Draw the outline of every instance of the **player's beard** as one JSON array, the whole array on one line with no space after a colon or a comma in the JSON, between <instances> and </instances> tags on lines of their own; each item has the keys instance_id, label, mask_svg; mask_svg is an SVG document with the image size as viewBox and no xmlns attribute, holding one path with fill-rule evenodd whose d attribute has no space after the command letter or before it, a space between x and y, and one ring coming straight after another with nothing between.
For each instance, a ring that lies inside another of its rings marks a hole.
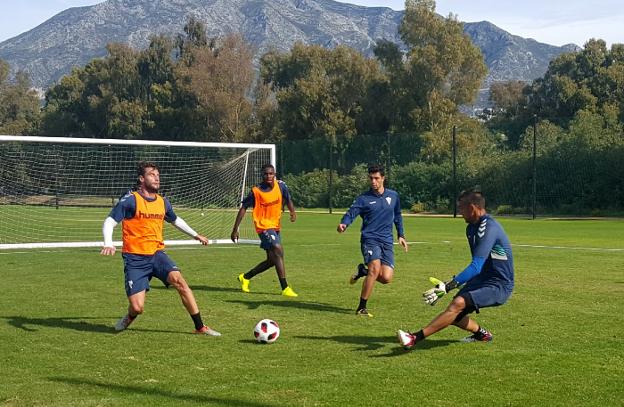
<instances>
[{"instance_id":1,"label":"player's beard","mask_svg":"<svg viewBox=\"0 0 624 407\"><path fill-rule=\"evenodd\" d=\"M146 184L142 187L146 190L145 191L151 194L155 194L158 193L159 189L159 184L158 187L155 187L151 185Z\"/></svg>"}]
</instances>

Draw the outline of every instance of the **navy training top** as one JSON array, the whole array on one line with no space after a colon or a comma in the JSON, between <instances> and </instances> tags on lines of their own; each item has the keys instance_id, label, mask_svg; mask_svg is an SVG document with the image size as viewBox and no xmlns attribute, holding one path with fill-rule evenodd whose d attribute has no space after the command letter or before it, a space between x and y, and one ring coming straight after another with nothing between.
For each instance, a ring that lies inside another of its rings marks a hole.
<instances>
[{"instance_id":1,"label":"navy training top","mask_svg":"<svg viewBox=\"0 0 624 407\"><path fill-rule=\"evenodd\" d=\"M358 215L362 217L361 238L361 242L371 239L382 242L389 243L393 242L392 226L395 226L399 237L404 237L404 233L399 196L397 192L391 189L385 188L382 194L378 194L371 189L357 197L342 218L340 223L348 226L356 219Z\"/></svg>"},{"instance_id":2,"label":"navy training top","mask_svg":"<svg viewBox=\"0 0 624 407\"><path fill-rule=\"evenodd\" d=\"M471 285L476 284L493 283L498 284L511 291L514 285L514 269L513 258L510 241L502 227L494 218L487 214L482 216L476 224L468 224L466 228L466 234L472 255L472 263L454 278L460 285L467 282Z\"/></svg>"}]
</instances>

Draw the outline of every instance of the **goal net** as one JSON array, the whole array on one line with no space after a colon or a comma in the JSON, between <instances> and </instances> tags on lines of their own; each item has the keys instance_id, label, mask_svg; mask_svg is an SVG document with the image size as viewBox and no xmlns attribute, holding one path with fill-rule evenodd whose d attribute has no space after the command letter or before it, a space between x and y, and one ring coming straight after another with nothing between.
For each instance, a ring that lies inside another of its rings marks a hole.
<instances>
[{"instance_id":1,"label":"goal net","mask_svg":"<svg viewBox=\"0 0 624 407\"><path fill-rule=\"evenodd\" d=\"M229 236L241 201L253 185L262 181L261 166L267 163L275 164L275 145L258 144L209 143L38 137L0 136L0 249L63 247L97 247L102 245L102 224L112 208L124 194L137 183L136 168L140 161L154 162L159 166L161 175L160 194L169 199L177 215L181 216L194 230L210 239L211 243L231 243ZM167 245L199 243L170 225L164 231ZM248 213L240 227L240 243L252 243L258 240ZM121 245L121 227L117 226L114 236L115 245Z\"/></svg>"}]
</instances>

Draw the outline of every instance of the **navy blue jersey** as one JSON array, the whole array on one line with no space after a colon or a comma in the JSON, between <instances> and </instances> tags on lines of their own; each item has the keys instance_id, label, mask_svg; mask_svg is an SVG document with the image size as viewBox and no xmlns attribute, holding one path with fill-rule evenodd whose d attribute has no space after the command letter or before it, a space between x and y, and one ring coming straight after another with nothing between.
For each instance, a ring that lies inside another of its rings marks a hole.
<instances>
[{"instance_id":1,"label":"navy blue jersey","mask_svg":"<svg viewBox=\"0 0 624 407\"><path fill-rule=\"evenodd\" d=\"M136 198L129 190L125 195L121 197L118 203L112 209L108 216L114 219L118 223L125 219L130 219L135 216L136 208ZM165 220L168 222L174 222L178 216L174 212L172 206L167 198L163 197L165 205ZM142 197L146 200L152 202L155 198Z\"/></svg>"},{"instance_id":2,"label":"navy blue jersey","mask_svg":"<svg viewBox=\"0 0 624 407\"><path fill-rule=\"evenodd\" d=\"M509 291L514 287L514 270L513 259L510 241L500 224L490 216L486 214L480 218L477 224L467 224L466 234L472 255L473 262L461 273L455 277L456 281L461 284L468 282L469 285L488 283L500 284Z\"/></svg>"},{"instance_id":3,"label":"navy blue jersey","mask_svg":"<svg viewBox=\"0 0 624 407\"><path fill-rule=\"evenodd\" d=\"M275 180L279 185L282 196L282 201L285 206L290 200L290 196L288 188L285 182L279 180ZM248 195L244 198L242 202L242 206L246 209L250 208L255 206L255 200L253 191L250 191ZM256 185L261 191L266 192L270 191L273 187L266 182L262 182Z\"/></svg>"},{"instance_id":4,"label":"navy blue jersey","mask_svg":"<svg viewBox=\"0 0 624 407\"><path fill-rule=\"evenodd\" d=\"M392 243L393 239L392 226L395 226L399 237L404 237L403 223L402 219L399 196L397 192L391 189L385 188L383 194L379 195L371 189L357 197L351 206L342 218L340 224L350 225L358 215L362 217L361 238L361 242L371 239L383 242Z\"/></svg>"}]
</instances>

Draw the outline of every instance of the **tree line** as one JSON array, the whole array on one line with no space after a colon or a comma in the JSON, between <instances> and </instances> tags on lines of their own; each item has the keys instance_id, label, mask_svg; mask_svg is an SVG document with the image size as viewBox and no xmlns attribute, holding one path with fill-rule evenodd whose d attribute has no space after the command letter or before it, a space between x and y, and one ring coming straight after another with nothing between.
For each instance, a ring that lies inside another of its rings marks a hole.
<instances>
[{"instance_id":1,"label":"tree line","mask_svg":"<svg viewBox=\"0 0 624 407\"><path fill-rule=\"evenodd\" d=\"M394 179L408 192L410 204L441 208L451 195L449 180L452 128L458 128L457 147L463 185L476 182L500 189L500 205L521 206L517 199L503 198L521 178L526 181L525 166L533 146L533 132L538 129L537 153L545 171L565 156L568 164L582 156L587 161L609 156L617 163L622 161L624 110L624 44L613 44L609 50L603 40L590 39L580 52L562 54L551 62L545 75L530 83L512 81L492 84L490 93L494 116L485 121L465 115L459 107L472 104L487 72L481 51L469 40L456 16L438 17L433 0L407 0L400 33L406 51L390 41L378 40L371 59L344 45L332 49L296 43L289 52L269 51L255 60L253 48L238 35L208 39L204 25L191 17L176 37L153 36L147 48L139 51L123 44L108 44L106 57L95 59L69 73L47 91L41 108L25 74L19 73L10 79L7 63L0 62L0 133L74 137L243 142L276 142L286 150L285 157L293 163L309 163L306 168L292 164L292 176L306 176L315 169L335 171L337 177L350 175L358 163L352 156L356 152L396 165L396 175L405 174L405 179ZM609 195L590 195L602 205L623 210L622 181L614 180L617 169L599 181L616 193ZM571 194L579 184L596 185L598 174L586 161L577 161L579 179L566 186ZM565 187L561 187L556 206L568 201ZM583 207L595 207L586 198L581 199ZM401 149L394 140L407 140ZM566 153L583 152L571 158Z\"/></svg>"}]
</instances>

